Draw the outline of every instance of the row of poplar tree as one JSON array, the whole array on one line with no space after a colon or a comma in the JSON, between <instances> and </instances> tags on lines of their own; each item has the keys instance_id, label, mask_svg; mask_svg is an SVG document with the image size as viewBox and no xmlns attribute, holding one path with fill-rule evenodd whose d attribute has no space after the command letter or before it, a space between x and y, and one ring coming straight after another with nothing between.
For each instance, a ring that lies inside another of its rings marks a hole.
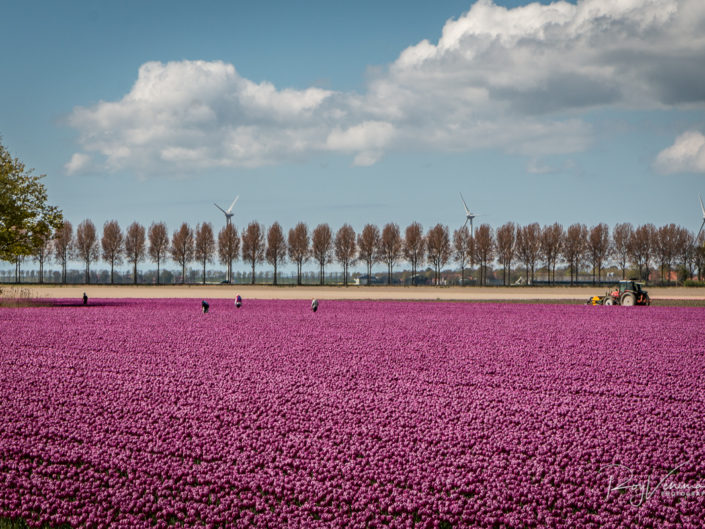
<instances>
[{"instance_id":1,"label":"row of poplar tree","mask_svg":"<svg viewBox=\"0 0 705 529\"><path fill-rule=\"evenodd\" d=\"M74 234L73 225L67 221L39 246L34 256L40 266L39 275L41 281L45 261L52 255L62 267L62 281L66 282L66 262L74 258L85 263L85 281L90 282L90 265L101 259L110 265L110 281L113 282L114 267L126 261L132 265L135 284L138 264L149 258L156 264L158 284L160 266L167 257L179 264L182 270L181 281L185 281L187 265L194 261L202 266L204 284L207 264L216 260L227 266L227 281L232 282L232 262L241 259L251 266L254 284L256 265L266 261L274 268L273 283L277 284L278 268L288 260L297 267L297 283L301 284L303 265L313 259L319 266L320 283L324 284L326 266L337 261L343 268L344 284L347 284L349 266L359 261L366 264L368 279L375 263L386 263L390 285L394 266L403 260L411 264L412 282L419 266L426 262L433 267L436 285L440 280L441 269L452 260L460 267L463 284L467 267L479 266L479 284L487 284L488 267L496 260L502 268L504 285L508 283L513 263L521 262L525 270L527 283L532 283L538 265L546 268L550 282L554 282L557 264L565 264L569 270L571 283L577 279L579 270L592 269L593 279L601 280L602 269L610 262L620 268L624 277L629 266L642 278L648 278L655 265L660 271L661 280L668 279L674 264L692 278L696 269L698 278L702 278L705 266L705 240L700 232L697 237L687 229L671 224L659 227L649 224L634 227L628 223L617 224L611 231L605 223L589 228L583 224L574 224L565 229L558 223L544 226L534 223L522 226L509 222L496 229L484 223L471 233L466 225L451 233L446 225L438 224L424 233L421 225L415 222L406 227L403 236L397 223L387 223L381 230L373 224L366 224L359 234L347 223L334 233L328 224L319 224L310 233L307 225L301 222L289 230L287 236L279 223L275 222L267 229L258 222L250 222L240 233L230 222L215 236L212 225L204 221L193 229L185 222L170 237L165 222L153 223L148 229L134 221L124 232L115 220L105 222L101 238L91 220L80 222Z\"/></svg>"}]
</instances>

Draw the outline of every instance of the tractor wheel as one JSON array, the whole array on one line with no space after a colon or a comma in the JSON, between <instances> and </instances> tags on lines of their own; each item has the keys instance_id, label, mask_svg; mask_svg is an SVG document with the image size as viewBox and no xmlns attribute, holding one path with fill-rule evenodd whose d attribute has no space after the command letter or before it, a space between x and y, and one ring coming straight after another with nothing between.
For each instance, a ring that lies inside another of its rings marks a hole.
<instances>
[{"instance_id":1,"label":"tractor wheel","mask_svg":"<svg viewBox=\"0 0 705 529\"><path fill-rule=\"evenodd\" d=\"M627 292L622 296L621 303L622 306L634 306L636 302L636 298L634 294L630 292Z\"/></svg>"},{"instance_id":2,"label":"tractor wheel","mask_svg":"<svg viewBox=\"0 0 705 529\"><path fill-rule=\"evenodd\" d=\"M611 306L615 305L615 301L612 297L608 297L604 300L603 305Z\"/></svg>"}]
</instances>

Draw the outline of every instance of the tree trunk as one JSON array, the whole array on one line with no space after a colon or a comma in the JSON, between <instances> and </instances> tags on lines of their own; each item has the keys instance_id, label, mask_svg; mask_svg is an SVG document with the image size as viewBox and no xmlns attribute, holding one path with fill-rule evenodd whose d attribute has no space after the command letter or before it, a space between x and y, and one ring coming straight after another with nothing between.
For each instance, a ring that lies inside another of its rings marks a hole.
<instances>
[{"instance_id":1,"label":"tree trunk","mask_svg":"<svg viewBox=\"0 0 705 529\"><path fill-rule=\"evenodd\" d=\"M206 261L204 258L203 265L203 271L202 280L202 284L205 285L206 279Z\"/></svg>"},{"instance_id":2,"label":"tree trunk","mask_svg":"<svg viewBox=\"0 0 705 529\"><path fill-rule=\"evenodd\" d=\"M252 267L251 284L254 285L255 283L255 260L253 257L252 262Z\"/></svg>"},{"instance_id":3,"label":"tree trunk","mask_svg":"<svg viewBox=\"0 0 705 529\"><path fill-rule=\"evenodd\" d=\"M274 268L273 285L276 286L277 284L277 263L275 259L274 264Z\"/></svg>"},{"instance_id":4,"label":"tree trunk","mask_svg":"<svg viewBox=\"0 0 705 529\"><path fill-rule=\"evenodd\" d=\"M157 285L161 284L160 283L160 260L161 259L157 258Z\"/></svg>"},{"instance_id":5,"label":"tree trunk","mask_svg":"<svg viewBox=\"0 0 705 529\"><path fill-rule=\"evenodd\" d=\"M85 283L88 284L90 284L90 268L89 261L86 261L85 279Z\"/></svg>"},{"instance_id":6,"label":"tree trunk","mask_svg":"<svg viewBox=\"0 0 705 529\"><path fill-rule=\"evenodd\" d=\"M133 281L136 286L137 283L137 263L136 259L133 263Z\"/></svg>"},{"instance_id":7,"label":"tree trunk","mask_svg":"<svg viewBox=\"0 0 705 529\"><path fill-rule=\"evenodd\" d=\"M182 263L182 284L185 284L185 259Z\"/></svg>"}]
</instances>

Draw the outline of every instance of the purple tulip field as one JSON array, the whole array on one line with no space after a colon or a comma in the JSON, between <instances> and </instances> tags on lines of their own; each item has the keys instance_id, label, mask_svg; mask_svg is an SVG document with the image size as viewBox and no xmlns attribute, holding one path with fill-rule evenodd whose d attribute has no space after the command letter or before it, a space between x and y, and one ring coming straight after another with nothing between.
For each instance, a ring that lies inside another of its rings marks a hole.
<instances>
[{"instance_id":1,"label":"purple tulip field","mask_svg":"<svg viewBox=\"0 0 705 529\"><path fill-rule=\"evenodd\" d=\"M316 314L308 301L245 300L240 310L229 300L210 300L210 312L202 314L200 300L92 300L86 307L59 300L55 306L0 309L0 521L24 521L29 527L477 527L500 528L701 527L705 518L705 311L701 308L355 301L322 301Z\"/></svg>"}]
</instances>

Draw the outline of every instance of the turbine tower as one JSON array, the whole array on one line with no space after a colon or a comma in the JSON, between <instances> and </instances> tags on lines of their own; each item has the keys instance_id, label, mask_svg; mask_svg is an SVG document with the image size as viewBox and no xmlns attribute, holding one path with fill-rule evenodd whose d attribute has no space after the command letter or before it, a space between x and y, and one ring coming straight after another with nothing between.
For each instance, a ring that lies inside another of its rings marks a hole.
<instances>
[{"instance_id":1,"label":"turbine tower","mask_svg":"<svg viewBox=\"0 0 705 529\"><path fill-rule=\"evenodd\" d=\"M473 219L477 216L476 214L471 212L468 207L462 195L460 192L460 196L463 203L465 209L466 219L464 226L466 226L469 220L470 224L470 230L471 236L474 236L473 227Z\"/></svg>"},{"instance_id":2,"label":"turbine tower","mask_svg":"<svg viewBox=\"0 0 705 529\"><path fill-rule=\"evenodd\" d=\"M234 214L232 212L234 206L239 198L239 195L238 195L227 210L225 210L216 204L214 202L214 204L219 210L223 212L226 218L226 224L229 225Z\"/></svg>"},{"instance_id":3,"label":"turbine tower","mask_svg":"<svg viewBox=\"0 0 705 529\"><path fill-rule=\"evenodd\" d=\"M703 221L701 224L699 231L694 240L696 244L701 232L702 232L703 228L705 225L705 207L702 200L701 196L699 194L699 199L701 207L701 209L703 217Z\"/></svg>"}]
</instances>

